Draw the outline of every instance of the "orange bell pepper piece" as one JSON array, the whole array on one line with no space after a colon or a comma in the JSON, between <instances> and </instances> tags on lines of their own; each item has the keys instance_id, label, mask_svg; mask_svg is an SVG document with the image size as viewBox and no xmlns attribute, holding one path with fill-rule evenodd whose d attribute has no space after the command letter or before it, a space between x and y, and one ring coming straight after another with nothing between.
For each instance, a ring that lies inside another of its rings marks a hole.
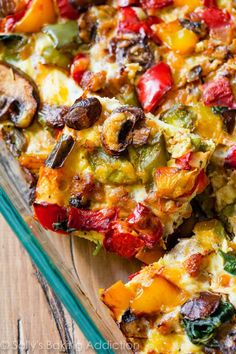
<instances>
[{"instance_id":1,"label":"orange bell pepper piece","mask_svg":"<svg viewBox=\"0 0 236 354\"><path fill-rule=\"evenodd\" d=\"M186 295L184 291L183 291L173 283L165 278L161 276L156 276L150 285L146 287L142 287L138 292L137 296L131 302L131 306L132 311L136 314L144 314L153 315L163 311L171 309L177 306L182 304L186 299Z\"/></svg>"},{"instance_id":2,"label":"orange bell pepper piece","mask_svg":"<svg viewBox=\"0 0 236 354\"><path fill-rule=\"evenodd\" d=\"M133 296L133 291L126 287L122 282L123 281L119 281L106 290L104 292L101 297L103 302L109 307L113 314L116 320L119 320L119 318L129 307L130 302Z\"/></svg>"},{"instance_id":3,"label":"orange bell pepper piece","mask_svg":"<svg viewBox=\"0 0 236 354\"><path fill-rule=\"evenodd\" d=\"M185 6L187 7L189 11L193 11L196 7L202 6L203 4L202 0L174 0L174 6L179 7Z\"/></svg>"},{"instance_id":4,"label":"orange bell pepper piece","mask_svg":"<svg viewBox=\"0 0 236 354\"><path fill-rule=\"evenodd\" d=\"M34 169L38 169L42 166L43 166L45 161L47 157L48 156L37 155L23 154L19 157L19 161L21 166L31 170Z\"/></svg>"},{"instance_id":5,"label":"orange bell pepper piece","mask_svg":"<svg viewBox=\"0 0 236 354\"><path fill-rule=\"evenodd\" d=\"M197 35L193 32L187 29L182 27L178 21L172 21L174 22L166 23L162 23L155 26L155 30L154 30L157 35L165 45L167 45L169 48L177 53L183 54L187 54L191 53L194 49L198 41L198 39Z\"/></svg>"},{"instance_id":6,"label":"orange bell pepper piece","mask_svg":"<svg viewBox=\"0 0 236 354\"><path fill-rule=\"evenodd\" d=\"M189 171L172 167L161 167L156 169L155 174L155 180L157 188L156 192L156 196L161 198L165 198L176 199L180 197L186 196L190 193L195 193L194 188L196 184L196 180L200 170L194 169Z\"/></svg>"},{"instance_id":7,"label":"orange bell pepper piece","mask_svg":"<svg viewBox=\"0 0 236 354\"><path fill-rule=\"evenodd\" d=\"M16 24L14 28L14 32L20 32L27 33L36 32L40 31L40 30L44 24L53 23L56 21L56 14L55 9L53 4L53 0L33 0L25 14L22 19L18 22Z\"/></svg>"}]
</instances>

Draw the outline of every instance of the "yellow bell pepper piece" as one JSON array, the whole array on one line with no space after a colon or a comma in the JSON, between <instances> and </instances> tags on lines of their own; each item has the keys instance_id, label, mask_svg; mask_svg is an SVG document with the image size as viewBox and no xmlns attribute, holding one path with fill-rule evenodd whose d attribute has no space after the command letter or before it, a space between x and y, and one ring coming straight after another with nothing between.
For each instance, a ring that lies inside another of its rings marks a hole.
<instances>
[{"instance_id":1,"label":"yellow bell pepper piece","mask_svg":"<svg viewBox=\"0 0 236 354\"><path fill-rule=\"evenodd\" d=\"M56 21L56 14L55 9L53 4L53 0L33 0L29 8L26 12L22 19L15 25L14 30L16 32L20 32L27 33L36 32L40 31L40 30L44 24L53 23Z\"/></svg>"},{"instance_id":2,"label":"yellow bell pepper piece","mask_svg":"<svg viewBox=\"0 0 236 354\"><path fill-rule=\"evenodd\" d=\"M191 53L194 49L198 41L198 39L197 35L193 32L181 26L178 21L172 21L174 22L166 23L162 23L155 26L155 29L156 33L163 43L169 47L169 48L177 53L183 54L187 54Z\"/></svg>"},{"instance_id":3,"label":"yellow bell pepper piece","mask_svg":"<svg viewBox=\"0 0 236 354\"><path fill-rule=\"evenodd\" d=\"M223 138L223 125L222 120L220 116L213 113L210 107L208 107L202 104L196 104L193 108L193 110L197 113L196 132L197 133L204 138L211 139L216 143L220 143L222 136Z\"/></svg>"},{"instance_id":4,"label":"yellow bell pepper piece","mask_svg":"<svg viewBox=\"0 0 236 354\"><path fill-rule=\"evenodd\" d=\"M167 311L181 304L186 301L186 295L184 291L183 291L173 283L169 281L165 278L161 276L156 276L150 285L146 287L142 287L138 292L137 296L131 302L131 308L135 314L144 314L153 315L158 313L161 311Z\"/></svg>"},{"instance_id":5,"label":"yellow bell pepper piece","mask_svg":"<svg viewBox=\"0 0 236 354\"><path fill-rule=\"evenodd\" d=\"M174 0L174 6L179 7L185 6L189 9L188 10L192 11L193 10L197 7L202 6L203 4L202 0Z\"/></svg>"},{"instance_id":6,"label":"yellow bell pepper piece","mask_svg":"<svg viewBox=\"0 0 236 354\"><path fill-rule=\"evenodd\" d=\"M199 169L194 169L189 171L181 169L166 166L160 167L156 169L154 176L154 180L156 185L156 196L160 198L164 198L175 199L181 197L185 195L192 194L196 183L196 179L199 173Z\"/></svg>"},{"instance_id":7,"label":"yellow bell pepper piece","mask_svg":"<svg viewBox=\"0 0 236 354\"><path fill-rule=\"evenodd\" d=\"M101 297L103 302L109 307L113 314L116 320L119 320L120 317L129 307L130 302L133 296L133 291L125 286L121 281L116 282L116 283L106 290L104 292Z\"/></svg>"}]
</instances>

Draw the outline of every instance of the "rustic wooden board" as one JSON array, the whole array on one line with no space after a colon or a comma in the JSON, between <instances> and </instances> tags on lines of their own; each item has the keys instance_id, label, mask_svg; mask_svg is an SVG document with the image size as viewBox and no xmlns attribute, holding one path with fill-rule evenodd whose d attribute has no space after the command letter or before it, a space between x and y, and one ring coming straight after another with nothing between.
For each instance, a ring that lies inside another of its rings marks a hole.
<instances>
[{"instance_id":1,"label":"rustic wooden board","mask_svg":"<svg viewBox=\"0 0 236 354\"><path fill-rule=\"evenodd\" d=\"M64 352L69 354L78 353L84 353L89 354L94 353L81 332L45 281L43 277L37 270L15 236L0 214L0 304L0 352L24 354L33 352L38 353L45 353L52 352L57 353ZM62 251L68 254L69 244L69 240L61 240Z\"/></svg>"}]
</instances>

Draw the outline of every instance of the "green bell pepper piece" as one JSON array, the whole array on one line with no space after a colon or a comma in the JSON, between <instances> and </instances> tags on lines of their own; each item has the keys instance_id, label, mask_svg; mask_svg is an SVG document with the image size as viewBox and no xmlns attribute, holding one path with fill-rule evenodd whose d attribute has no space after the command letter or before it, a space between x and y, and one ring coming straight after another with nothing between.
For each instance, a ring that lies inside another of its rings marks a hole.
<instances>
[{"instance_id":1,"label":"green bell pepper piece","mask_svg":"<svg viewBox=\"0 0 236 354\"><path fill-rule=\"evenodd\" d=\"M166 166L167 160L167 153L165 147L165 141L163 135L159 134L156 142L152 144L148 144L141 147L135 148L134 146L130 146L128 150L130 159L131 162L136 169L137 174L141 179L143 183L150 183L152 180L153 173L155 169L161 166Z\"/></svg>"},{"instance_id":2,"label":"green bell pepper piece","mask_svg":"<svg viewBox=\"0 0 236 354\"><path fill-rule=\"evenodd\" d=\"M175 104L171 109L166 111L161 114L160 119L166 123L174 126L178 128L183 128L192 130L194 128L194 124L196 120L196 118L195 114L191 111L190 107L180 104Z\"/></svg>"},{"instance_id":3,"label":"green bell pepper piece","mask_svg":"<svg viewBox=\"0 0 236 354\"><path fill-rule=\"evenodd\" d=\"M66 21L68 22L55 24L45 26L42 31L46 34L52 39L54 46L58 49L62 49L67 48L73 45L81 43L79 36L78 27L78 25L76 21Z\"/></svg>"},{"instance_id":4,"label":"green bell pepper piece","mask_svg":"<svg viewBox=\"0 0 236 354\"><path fill-rule=\"evenodd\" d=\"M119 159L113 157L108 155L102 150L98 149L95 153L90 154L89 159L92 169L93 169L95 178L100 182L104 184L127 184L125 185L134 184L137 180L137 176L134 168L132 164L128 160L123 157L119 157Z\"/></svg>"}]
</instances>

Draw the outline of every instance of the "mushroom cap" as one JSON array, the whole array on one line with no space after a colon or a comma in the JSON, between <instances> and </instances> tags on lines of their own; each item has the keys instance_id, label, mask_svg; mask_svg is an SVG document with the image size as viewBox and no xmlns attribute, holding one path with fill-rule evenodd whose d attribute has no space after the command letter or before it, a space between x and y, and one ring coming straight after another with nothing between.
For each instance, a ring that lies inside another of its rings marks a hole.
<instances>
[{"instance_id":1,"label":"mushroom cap","mask_svg":"<svg viewBox=\"0 0 236 354\"><path fill-rule=\"evenodd\" d=\"M0 118L7 115L17 128L27 128L32 122L35 115L37 111L39 101L39 97L37 91L36 86L28 76L13 66L0 61L0 99L1 103L0 112Z\"/></svg>"},{"instance_id":2,"label":"mushroom cap","mask_svg":"<svg viewBox=\"0 0 236 354\"><path fill-rule=\"evenodd\" d=\"M108 118L104 121L101 134L101 139L103 146L107 152L111 155L116 156L120 155L124 151L125 151L128 145L132 143L133 133L134 128L137 122L145 119L144 113L140 108L132 106L122 106L114 110Z\"/></svg>"}]
</instances>

